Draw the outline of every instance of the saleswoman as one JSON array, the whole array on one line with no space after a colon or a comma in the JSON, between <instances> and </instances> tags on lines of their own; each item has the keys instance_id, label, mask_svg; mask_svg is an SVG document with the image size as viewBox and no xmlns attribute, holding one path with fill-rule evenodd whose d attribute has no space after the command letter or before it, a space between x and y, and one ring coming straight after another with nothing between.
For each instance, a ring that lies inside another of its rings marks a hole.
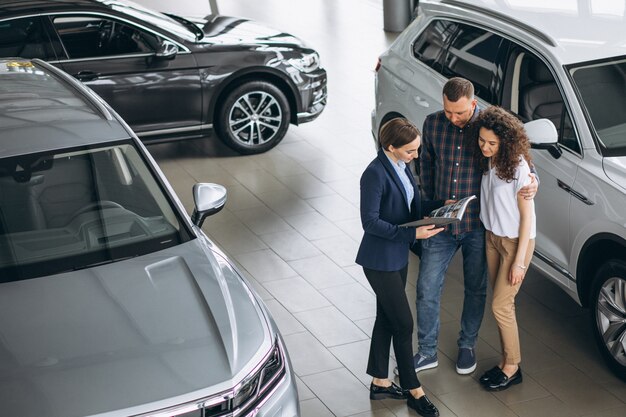
<instances>
[{"instance_id":1,"label":"saleswoman","mask_svg":"<svg viewBox=\"0 0 626 417\"><path fill-rule=\"evenodd\" d=\"M417 239L427 239L444 229L432 226L412 227L402 227L398 225L422 218L422 210L427 213L431 210L442 205L444 201L428 202L422 209L419 191L407 164L417 157L421 140L419 130L406 119L396 118L386 123L381 130L379 137L381 146L377 156L363 172L360 182L360 211L364 234L355 262L362 266L366 277L376 295L377 307L375 324L372 333L367 373L373 377L370 389L370 399L407 399L407 405L425 417L439 416L437 408L426 396L414 370L412 343L413 321L405 291L410 246ZM389 351L392 340L402 389L388 379Z\"/></svg>"}]
</instances>

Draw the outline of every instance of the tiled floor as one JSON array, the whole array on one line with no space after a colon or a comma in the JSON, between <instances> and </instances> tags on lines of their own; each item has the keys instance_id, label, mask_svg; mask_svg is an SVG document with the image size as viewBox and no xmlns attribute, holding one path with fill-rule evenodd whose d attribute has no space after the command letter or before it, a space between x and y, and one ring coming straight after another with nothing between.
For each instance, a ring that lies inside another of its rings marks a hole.
<instances>
[{"instance_id":1,"label":"tiled floor","mask_svg":"<svg viewBox=\"0 0 626 417\"><path fill-rule=\"evenodd\" d=\"M275 149L260 156L238 156L212 139L149 146L187 208L191 211L191 188L194 182L216 182L227 186L229 195L226 209L205 221L204 230L234 258L271 310L285 338L298 379L303 417L343 416L384 417L415 415L400 401L369 401L368 396L369 377L364 373L375 309L375 298L354 258L362 232L358 216L358 183L361 172L375 154L370 132L370 112L373 105L373 71L377 57L395 37L382 31L382 0L232 0L219 2L220 12L254 18L302 37L318 50L329 75L329 105L317 121L290 129L284 141ZM502 393L486 393L476 381L481 372L497 363L499 342L495 322L487 310L476 349L480 365L472 377L455 374L456 340L463 292L458 258L448 272L441 314L439 368L419 373L420 379L443 416L483 417L520 416L626 416L626 385L607 371L594 345L586 313L548 281L531 271L517 300L523 355L524 383ZM146 5L162 3L167 7L200 13L205 6L203 1L162 2L145 0ZM412 257L407 294L410 300L414 299L417 259Z\"/></svg>"}]
</instances>

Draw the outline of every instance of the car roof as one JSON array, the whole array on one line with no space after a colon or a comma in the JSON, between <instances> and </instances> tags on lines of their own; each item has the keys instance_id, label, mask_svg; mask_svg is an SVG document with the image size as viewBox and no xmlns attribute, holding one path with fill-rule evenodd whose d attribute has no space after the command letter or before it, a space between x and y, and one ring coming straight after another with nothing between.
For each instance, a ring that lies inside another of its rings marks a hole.
<instances>
[{"instance_id":1,"label":"car roof","mask_svg":"<svg viewBox=\"0 0 626 417\"><path fill-rule=\"evenodd\" d=\"M594 10L592 5L583 10L580 2L564 2L513 0L502 1L492 0L422 0L419 5L428 11L450 13L461 20L469 20L481 23L505 33L518 33L507 31L512 26L516 26L536 39L541 39L544 44L562 64L570 64L626 55L626 27L624 23L626 12L623 2L614 2L612 7L608 1L605 7Z\"/></svg>"},{"instance_id":2,"label":"car roof","mask_svg":"<svg viewBox=\"0 0 626 417\"><path fill-rule=\"evenodd\" d=\"M109 0L56 0L52 1L48 0L0 0L0 17L6 17L10 15L21 14L28 11L28 14L43 12L70 10L77 7L84 9L94 8L99 9L107 9L111 7L107 5L113 2Z\"/></svg>"},{"instance_id":3,"label":"car roof","mask_svg":"<svg viewBox=\"0 0 626 417\"><path fill-rule=\"evenodd\" d=\"M39 60L29 60L16 58L0 59L0 158L9 156L48 151L58 149L99 144L111 141L130 138L132 134L116 117L105 103L93 92L66 74Z\"/></svg>"}]
</instances>

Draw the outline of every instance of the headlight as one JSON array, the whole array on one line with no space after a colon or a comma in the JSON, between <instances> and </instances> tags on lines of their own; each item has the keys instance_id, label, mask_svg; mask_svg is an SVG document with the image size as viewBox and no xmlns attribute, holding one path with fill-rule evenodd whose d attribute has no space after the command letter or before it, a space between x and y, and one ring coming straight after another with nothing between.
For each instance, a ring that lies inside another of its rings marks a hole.
<instances>
[{"instance_id":1,"label":"headlight","mask_svg":"<svg viewBox=\"0 0 626 417\"><path fill-rule=\"evenodd\" d=\"M285 365L284 358L279 341L277 339L272 350L264 359L260 367L245 378L234 390L233 409L241 408L245 409L270 391L279 381L285 372Z\"/></svg>"},{"instance_id":2,"label":"headlight","mask_svg":"<svg viewBox=\"0 0 626 417\"><path fill-rule=\"evenodd\" d=\"M300 71L306 73L311 72L315 70L319 67L320 62L319 55L315 52L303 56L299 58L293 58L288 60L289 64L291 65Z\"/></svg>"}]
</instances>

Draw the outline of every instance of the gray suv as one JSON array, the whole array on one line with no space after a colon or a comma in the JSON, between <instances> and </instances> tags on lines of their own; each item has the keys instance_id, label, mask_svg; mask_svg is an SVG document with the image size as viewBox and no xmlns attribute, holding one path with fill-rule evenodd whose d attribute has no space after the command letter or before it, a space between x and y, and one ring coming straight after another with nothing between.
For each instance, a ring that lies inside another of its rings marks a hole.
<instances>
[{"instance_id":1,"label":"gray suv","mask_svg":"<svg viewBox=\"0 0 626 417\"><path fill-rule=\"evenodd\" d=\"M174 416L197 417L228 416L299 416L299 406L295 380L281 336L265 306L229 260L201 231L202 220L224 207L227 190L216 184L196 184L193 189L195 209L191 219L144 146L104 101L72 77L39 60L4 59L0 61L0 388L0 413L4 416Z\"/></svg>"},{"instance_id":2,"label":"gray suv","mask_svg":"<svg viewBox=\"0 0 626 417\"><path fill-rule=\"evenodd\" d=\"M473 81L480 106L500 105L514 112L525 122L531 122L527 129L534 144L533 158L541 180L540 191L536 197L537 235L533 265L582 305L590 308L594 333L602 354L613 371L626 380L626 36L623 6L605 4L577 14L553 5L540 8L523 3L483 1L422 0L415 20L380 58L376 75L376 101L372 116L372 131L375 138L381 125L393 117L406 117L421 127L427 114L442 109L442 86L452 76L460 76Z\"/></svg>"}]
</instances>

